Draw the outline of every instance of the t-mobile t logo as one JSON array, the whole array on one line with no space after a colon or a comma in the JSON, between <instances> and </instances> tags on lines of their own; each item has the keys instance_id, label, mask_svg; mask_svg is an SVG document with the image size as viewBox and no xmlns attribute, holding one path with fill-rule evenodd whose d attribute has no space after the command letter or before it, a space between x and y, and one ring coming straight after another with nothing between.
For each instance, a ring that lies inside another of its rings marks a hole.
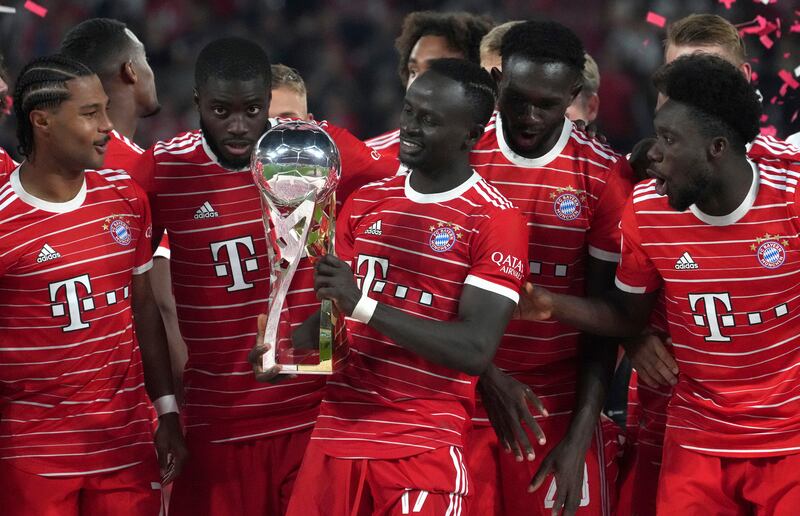
<instances>
[{"instance_id":1,"label":"t-mobile t logo","mask_svg":"<svg viewBox=\"0 0 800 516\"><path fill-rule=\"evenodd\" d=\"M253 239L249 236L218 242L212 243L210 245L213 261L218 264L215 267L215 272L218 277L231 275L233 279L233 284L226 289L231 292L253 288L253 284L245 281L244 275L244 271L251 272L258 269ZM220 251L224 248L227 255L227 261ZM246 254L240 256L240 249Z\"/></svg>"},{"instance_id":2,"label":"t-mobile t logo","mask_svg":"<svg viewBox=\"0 0 800 516\"><path fill-rule=\"evenodd\" d=\"M81 320L81 312L95 309L89 275L85 274L80 276L49 284L49 293L51 305L51 310L53 317L60 317L67 316L68 324L61 329L65 332L69 332L88 328L90 324ZM83 295L79 286L83 287Z\"/></svg>"},{"instance_id":3,"label":"t-mobile t logo","mask_svg":"<svg viewBox=\"0 0 800 516\"><path fill-rule=\"evenodd\" d=\"M729 342L731 338L721 333L721 327L732 327L736 325L733 313L722 313L718 311L717 302L720 302L721 308L728 312L732 312L731 300L728 293L705 293L703 294L689 294L688 298L693 312L703 312L705 315L694 314L694 322L699 326L707 326L710 332L709 336L705 337L705 341L724 342Z\"/></svg>"},{"instance_id":4,"label":"t-mobile t logo","mask_svg":"<svg viewBox=\"0 0 800 516\"><path fill-rule=\"evenodd\" d=\"M362 292L368 294L373 287L373 283L375 282L377 273L380 272L380 279L385 280L388 272L389 264L389 259L366 255L359 255L357 260L356 269L356 275L360 272L363 264L367 263L366 270L363 281L361 285Z\"/></svg>"}]
</instances>

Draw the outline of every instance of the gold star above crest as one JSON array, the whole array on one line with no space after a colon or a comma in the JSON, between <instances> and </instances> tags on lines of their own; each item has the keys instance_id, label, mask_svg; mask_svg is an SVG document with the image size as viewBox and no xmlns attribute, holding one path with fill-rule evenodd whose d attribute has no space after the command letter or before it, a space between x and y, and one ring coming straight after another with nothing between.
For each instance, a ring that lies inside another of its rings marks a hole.
<instances>
[{"instance_id":1,"label":"gold star above crest","mask_svg":"<svg viewBox=\"0 0 800 516\"><path fill-rule=\"evenodd\" d=\"M460 233L456 233L456 237L457 239L461 239L463 238L463 234L459 232Z\"/></svg>"},{"instance_id":2,"label":"gold star above crest","mask_svg":"<svg viewBox=\"0 0 800 516\"><path fill-rule=\"evenodd\" d=\"M555 199L557 197L557 193L553 192L554 193L550 193L550 197L551 199Z\"/></svg>"},{"instance_id":3,"label":"gold star above crest","mask_svg":"<svg viewBox=\"0 0 800 516\"><path fill-rule=\"evenodd\" d=\"M788 240L785 239L781 241L781 244L785 247L789 247L789 243Z\"/></svg>"},{"instance_id":4,"label":"gold star above crest","mask_svg":"<svg viewBox=\"0 0 800 516\"><path fill-rule=\"evenodd\" d=\"M755 244L752 244L750 247L752 251L756 251L757 248Z\"/></svg>"},{"instance_id":5,"label":"gold star above crest","mask_svg":"<svg viewBox=\"0 0 800 516\"><path fill-rule=\"evenodd\" d=\"M434 231L435 230L435 226L431 225L429 228L430 231Z\"/></svg>"},{"instance_id":6,"label":"gold star above crest","mask_svg":"<svg viewBox=\"0 0 800 516\"><path fill-rule=\"evenodd\" d=\"M108 230L109 227L108 224L104 224L103 226L103 230Z\"/></svg>"},{"instance_id":7,"label":"gold star above crest","mask_svg":"<svg viewBox=\"0 0 800 516\"><path fill-rule=\"evenodd\" d=\"M446 225L442 222L438 222L437 225L438 227L442 227Z\"/></svg>"}]
</instances>

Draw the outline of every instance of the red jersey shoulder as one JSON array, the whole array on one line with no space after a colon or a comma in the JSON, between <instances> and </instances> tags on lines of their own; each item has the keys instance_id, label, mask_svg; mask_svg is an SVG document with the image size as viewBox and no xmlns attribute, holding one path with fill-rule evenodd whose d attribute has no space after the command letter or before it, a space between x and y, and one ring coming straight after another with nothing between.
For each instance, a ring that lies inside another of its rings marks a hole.
<instances>
[{"instance_id":1,"label":"red jersey shoulder","mask_svg":"<svg viewBox=\"0 0 800 516\"><path fill-rule=\"evenodd\" d=\"M378 151L385 156L396 156L399 149L399 138L400 130L396 129L364 141L368 146Z\"/></svg>"},{"instance_id":2,"label":"red jersey shoulder","mask_svg":"<svg viewBox=\"0 0 800 516\"><path fill-rule=\"evenodd\" d=\"M762 135L758 135L753 141L747 154L752 159L770 158L775 159L781 159L793 162L800 162L800 149L797 147L783 140L778 139L772 136Z\"/></svg>"},{"instance_id":3,"label":"red jersey shoulder","mask_svg":"<svg viewBox=\"0 0 800 516\"><path fill-rule=\"evenodd\" d=\"M156 163L165 162L172 162L176 161L189 164L196 163L204 163L209 161L207 155L204 151L202 134L200 130L195 130L182 133L169 140L160 141L154 144L152 148L152 153Z\"/></svg>"}]
</instances>

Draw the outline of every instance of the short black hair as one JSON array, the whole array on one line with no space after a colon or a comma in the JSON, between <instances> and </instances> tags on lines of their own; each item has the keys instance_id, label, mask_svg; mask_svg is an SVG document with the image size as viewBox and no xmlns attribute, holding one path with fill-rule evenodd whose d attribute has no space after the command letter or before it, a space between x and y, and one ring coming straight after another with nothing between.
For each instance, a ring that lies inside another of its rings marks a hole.
<instances>
[{"instance_id":1,"label":"short black hair","mask_svg":"<svg viewBox=\"0 0 800 516\"><path fill-rule=\"evenodd\" d=\"M34 149L33 129L29 116L32 111L38 109L49 109L57 107L64 101L70 98L70 92L66 85L67 81L80 77L94 75L93 71L80 62L62 55L57 54L49 56L37 58L28 63L19 74L14 90L13 105L17 121L17 133L20 153L27 157L31 155Z\"/></svg>"},{"instance_id":2,"label":"short black hair","mask_svg":"<svg viewBox=\"0 0 800 516\"><path fill-rule=\"evenodd\" d=\"M264 49L256 43L250 40L238 37L228 37L215 40L205 46L200 52L197 59L195 69L195 85L197 89L205 84L210 77L222 79L243 81L255 79L262 79L266 88L270 89L271 79L271 68L269 58Z\"/></svg>"},{"instance_id":3,"label":"short black hair","mask_svg":"<svg viewBox=\"0 0 800 516\"><path fill-rule=\"evenodd\" d=\"M484 35L488 33L494 25L491 19L486 16L480 16L465 12L449 13L442 13L430 11L419 11L411 13L405 17L401 33L394 43L400 58L398 72L405 86L408 81L408 64L411 52L419 39L425 36L439 36L445 38L449 47L453 50L462 53L465 59L475 63L480 63L480 43Z\"/></svg>"},{"instance_id":4,"label":"short black hair","mask_svg":"<svg viewBox=\"0 0 800 516\"><path fill-rule=\"evenodd\" d=\"M491 116L495 106L497 94L496 84L488 72L479 65L463 59L449 58L443 58L431 61L428 71L440 74L461 84L470 103L472 109L474 122L481 125L486 125Z\"/></svg>"},{"instance_id":5,"label":"short black hair","mask_svg":"<svg viewBox=\"0 0 800 516\"><path fill-rule=\"evenodd\" d=\"M134 47L135 42L126 31L126 25L118 20L106 18L93 18L84 21L71 29L65 36L61 44L60 53L84 64L100 76L113 73L122 60L127 59L130 52Z\"/></svg>"},{"instance_id":6,"label":"short black hair","mask_svg":"<svg viewBox=\"0 0 800 516\"><path fill-rule=\"evenodd\" d=\"M508 59L514 56L519 56L534 62L545 63L563 63L573 70L576 75L581 76L585 62L585 52L582 42L572 30L562 24L551 21L527 21L512 27L503 37L500 49L501 58L504 68Z\"/></svg>"},{"instance_id":7,"label":"short black hair","mask_svg":"<svg viewBox=\"0 0 800 516\"><path fill-rule=\"evenodd\" d=\"M655 87L670 100L689 106L695 119L699 122L702 134L710 137L723 135L736 147L742 150L759 134L762 107L755 90L737 67L718 56L702 53L697 53L681 57L663 66L656 71L653 77Z\"/></svg>"}]
</instances>

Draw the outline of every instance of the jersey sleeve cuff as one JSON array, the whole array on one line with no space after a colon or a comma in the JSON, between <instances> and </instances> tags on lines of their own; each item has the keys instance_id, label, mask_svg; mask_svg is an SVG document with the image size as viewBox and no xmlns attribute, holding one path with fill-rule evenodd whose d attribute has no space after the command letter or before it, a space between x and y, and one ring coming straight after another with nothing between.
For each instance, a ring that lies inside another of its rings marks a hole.
<instances>
[{"instance_id":1,"label":"jersey sleeve cuff","mask_svg":"<svg viewBox=\"0 0 800 516\"><path fill-rule=\"evenodd\" d=\"M468 275L464 281L464 283L481 289L486 290L505 297L513 301L515 304L519 302L519 292L502 285L497 284L479 277L472 275Z\"/></svg>"},{"instance_id":2,"label":"jersey sleeve cuff","mask_svg":"<svg viewBox=\"0 0 800 516\"><path fill-rule=\"evenodd\" d=\"M132 274L135 275L139 275L144 273L148 271L152 268L153 264L153 262L152 258L145 263L139 266L132 269Z\"/></svg>"},{"instance_id":3,"label":"jersey sleeve cuff","mask_svg":"<svg viewBox=\"0 0 800 516\"><path fill-rule=\"evenodd\" d=\"M170 259L171 255L170 249L168 248L163 247L159 246L153 255L153 258L164 258L168 260Z\"/></svg>"},{"instance_id":4,"label":"jersey sleeve cuff","mask_svg":"<svg viewBox=\"0 0 800 516\"><path fill-rule=\"evenodd\" d=\"M647 287L642 287L629 285L620 280L619 277L615 277L615 284L617 288L625 292L633 294L643 294L647 293Z\"/></svg>"},{"instance_id":5,"label":"jersey sleeve cuff","mask_svg":"<svg viewBox=\"0 0 800 516\"><path fill-rule=\"evenodd\" d=\"M610 252L591 246L588 246L588 251L589 255L597 259L604 261L615 263L619 263L621 257L620 253L616 253Z\"/></svg>"}]
</instances>

